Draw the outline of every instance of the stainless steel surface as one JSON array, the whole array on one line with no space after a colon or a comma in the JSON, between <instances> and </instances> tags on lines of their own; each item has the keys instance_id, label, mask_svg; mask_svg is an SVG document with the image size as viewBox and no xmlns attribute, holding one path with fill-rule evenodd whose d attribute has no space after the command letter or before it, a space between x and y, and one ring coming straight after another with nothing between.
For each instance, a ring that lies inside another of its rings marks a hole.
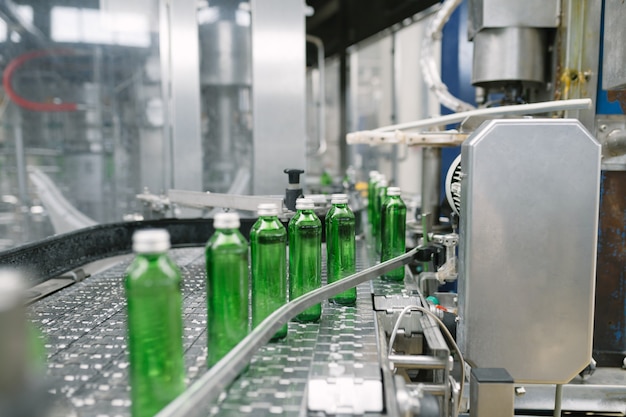
<instances>
[{"instance_id":1,"label":"stainless steel surface","mask_svg":"<svg viewBox=\"0 0 626 417\"><path fill-rule=\"evenodd\" d=\"M596 137L601 144L603 156L602 161L602 169L610 171L622 171L626 170L626 116L622 115L602 115L597 117L596 123L597 131Z\"/></svg>"},{"instance_id":2,"label":"stainless steel surface","mask_svg":"<svg viewBox=\"0 0 626 417\"><path fill-rule=\"evenodd\" d=\"M547 35L544 30L529 27L484 28L474 36L474 53L472 73L472 84L477 86L492 87L504 86L508 83L520 81L540 84L545 82L545 62L547 39Z\"/></svg>"},{"instance_id":3,"label":"stainless steel surface","mask_svg":"<svg viewBox=\"0 0 626 417\"><path fill-rule=\"evenodd\" d=\"M592 334L600 171L600 145L576 120L525 120L497 120L485 123L464 144L462 149L463 173L461 196L459 306L458 339L469 363L478 367L498 367L507 369L516 382L564 383L571 379L590 362Z\"/></svg>"},{"instance_id":4,"label":"stainless steel surface","mask_svg":"<svg viewBox=\"0 0 626 417\"><path fill-rule=\"evenodd\" d=\"M449 360L426 355L389 355L388 358L391 363L397 368L418 369L444 369L449 366Z\"/></svg>"},{"instance_id":5,"label":"stainless steel surface","mask_svg":"<svg viewBox=\"0 0 626 417\"><path fill-rule=\"evenodd\" d=\"M171 96L169 96L169 110L171 114L172 142L166 145L166 154L169 146L174 163L172 173L173 177L172 186L176 188L197 191L202 191L202 154L200 120L200 63L198 54L199 48L197 16L196 12L197 0L177 0L168 2L169 8L170 25L169 40L169 50L160 52L162 57L169 60L169 71L171 78ZM189 214L197 214L194 210Z\"/></svg>"},{"instance_id":6,"label":"stainless steel surface","mask_svg":"<svg viewBox=\"0 0 626 417\"><path fill-rule=\"evenodd\" d=\"M232 2L232 6L205 8L206 19L202 13L198 18L200 22L198 30L200 42L200 80L202 85L248 85L252 84L251 63L251 52L250 13L237 8L239 2Z\"/></svg>"},{"instance_id":7,"label":"stainless steel surface","mask_svg":"<svg viewBox=\"0 0 626 417\"><path fill-rule=\"evenodd\" d=\"M514 417L514 386L511 379L509 382L493 381L480 381L472 370L470 378L470 417Z\"/></svg>"},{"instance_id":8,"label":"stainless steel surface","mask_svg":"<svg viewBox=\"0 0 626 417\"><path fill-rule=\"evenodd\" d=\"M468 9L469 21L468 28L470 40L476 33L484 28L520 27L555 28L559 24L560 0L526 0L522 2L515 0L470 0Z\"/></svg>"},{"instance_id":9,"label":"stainless steel surface","mask_svg":"<svg viewBox=\"0 0 626 417\"><path fill-rule=\"evenodd\" d=\"M561 409L566 412L588 412L593 411L602 415L626 415L626 371L618 368L598 368L592 376L584 379L576 378L569 384L563 386ZM515 409L532 410L553 410L555 405L555 385L524 385L525 394L515 398Z\"/></svg>"},{"instance_id":10,"label":"stainless steel surface","mask_svg":"<svg viewBox=\"0 0 626 417\"><path fill-rule=\"evenodd\" d=\"M254 83L252 113L254 130L253 134L252 193L257 195L280 194L284 191L284 168L305 168L306 163L305 120L305 32L304 3L298 1L266 0L252 0L252 72Z\"/></svg>"},{"instance_id":11,"label":"stainless steel surface","mask_svg":"<svg viewBox=\"0 0 626 417\"><path fill-rule=\"evenodd\" d=\"M626 60L626 44L622 41L626 36L626 29L624 22L626 19L626 8L623 1L619 0L606 0L604 3L604 31L602 65L602 90L623 90L626 86L626 73L622 65Z\"/></svg>"},{"instance_id":12,"label":"stainless steel surface","mask_svg":"<svg viewBox=\"0 0 626 417\"><path fill-rule=\"evenodd\" d=\"M212 193L206 193L182 190L168 190L168 202L185 206L206 209L216 207L251 211L256 212L259 204L268 203L276 204L279 208L283 207L283 197L270 197Z\"/></svg>"},{"instance_id":13,"label":"stainless steel surface","mask_svg":"<svg viewBox=\"0 0 626 417\"><path fill-rule=\"evenodd\" d=\"M306 41L313 44L317 50L317 71L318 75L317 92L317 97L315 100L317 111L317 125L318 147L315 153L317 156L322 155L327 151L326 129L326 101L325 94L326 88L325 75L326 69L324 47L322 40L320 38L306 34Z\"/></svg>"},{"instance_id":14,"label":"stainless steel surface","mask_svg":"<svg viewBox=\"0 0 626 417\"><path fill-rule=\"evenodd\" d=\"M429 214L427 228L431 231L434 224L439 224L439 214L441 178L441 149L433 147L426 147L422 149L422 187L421 185L422 195L421 200L422 204L421 211L422 215Z\"/></svg>"}]
</instances>

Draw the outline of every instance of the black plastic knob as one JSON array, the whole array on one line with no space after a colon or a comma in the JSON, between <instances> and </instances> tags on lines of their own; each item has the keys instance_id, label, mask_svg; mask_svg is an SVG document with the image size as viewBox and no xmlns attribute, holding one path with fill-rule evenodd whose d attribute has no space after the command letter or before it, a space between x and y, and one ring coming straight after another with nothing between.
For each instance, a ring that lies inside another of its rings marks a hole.
<instances>
[{"instance_id":1,"label":"black plastic knob","mask_svg":"<svg viewBox=\"0 0 626 417\"><path fill-rule=\"evenodd\" d=\"M289 184L299 184L300 182L300 175L304 173L306 171L299 169L284 169L284 173L288 174L288 180Z\"/></svg>"}]
</instances>

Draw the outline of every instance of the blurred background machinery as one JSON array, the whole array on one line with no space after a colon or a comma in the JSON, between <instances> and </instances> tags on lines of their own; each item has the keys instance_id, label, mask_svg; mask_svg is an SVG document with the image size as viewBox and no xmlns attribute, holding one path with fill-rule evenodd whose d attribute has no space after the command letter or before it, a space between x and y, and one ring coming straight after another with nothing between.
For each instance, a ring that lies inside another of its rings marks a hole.
<instances>
[{"instance_id":1,"label":"blurred background machinery","mask_svg":"<svg viewBox=\"0 0 626 417\"><path fill-rule=\"evenodd\" d=\"M211 216L222 207L240 210L245 223L259 199L281 200L286 188L314 196L318 212L324 213L330 192L345 191L359 214L369 170L378 170L401 189L409 210L407 242L415 252L401 261L408 264L405 283L360 283L357 307L342 308L326 303L321 324L290 325L291 339L243 356L253 365L218 401L208 402L212 414L375 415L507 415L566 411L626 415L626 378L621 367L626 356L626 86L624 28L626 9L620 0L386 0L132 0L0 0L0 223L1 262L31 267L30 311L48 339L48 372L56 397L66 400L59 413L127 415L123 312L117 280L127 261L115 259L111 268L82 264L129 252L131 231L149 225L169 228L178 261L186 267L188 376L194 388L184 395L191 405L200 386L215 395L226 387L208 388L203 366L201 318L202 280L201 246L211 232ZM376 264L364 221L359 246L360 271ZM300 185L288 184L284 168L304 169ZM590 104L565 105L570 99L589 99ZM168 415L188 415L175 407Z\"/></svg>"}]
</instances>

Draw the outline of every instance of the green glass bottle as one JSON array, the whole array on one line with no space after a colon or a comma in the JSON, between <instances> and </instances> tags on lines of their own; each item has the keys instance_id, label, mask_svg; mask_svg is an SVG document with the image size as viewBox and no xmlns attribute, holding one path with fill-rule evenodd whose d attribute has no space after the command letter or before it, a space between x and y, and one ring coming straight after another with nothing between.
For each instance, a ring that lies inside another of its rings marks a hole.
<instances>
[{"instance_id":1,"label":"green glass bottle","mask_svg":"<svg viewBox=\"0 0 626 417\"><path fill-rule=\"evenodd\" d=\"M373 223L373 217L374 203L375 189L379 174L379 172L375 170L369 171L368 192L368 204L367 208L368 222L371 226Z\"/></svg>"},{"instance_id":2,"label":"green glass bottle","mask_svg":"<svg viewBox=\"0 0 626 417\"><path fill-rule=\"evenodd\" d=\"M381 214L381 234L382 238L381 243L381 261L385 261L405 253L406 247L405 233L406 231L406 206L400 196L400 188L396 187L389 187L387 190L387 197L382 207ZM387 280L402 281L404 278L404 267L400 267L382 276Z\"/></svg>"},{"instance_id":3,"label":"green glass bottle","mask_svg":"<svg viewBox=\"0 0 626 417\"><path fill-rule=\"evenodd\" d=\"M215 232L209 240L205 248L206 260L207 284L207 343L208 347L207 360L208 367L212 367L221 359L249 333L249 314L248 243L239 231L240 222L237 213L217 213L214 219Z\"/></svg>"},{"instance_id":4,"label":"green glass bottle","mask_svg":"<svg viewBox=\"0 0 626 417\"><path fill-rule=\"evenodd\" d=\"M385 200L387 191L388 182L384 177L380 177L376 185L375 194L375 215L374 213L375 222L373 226L374 234L373 232L374 242L374 246L376 254L380 254L381 242L381 225L382 209L382 205Z\"/></svg>"},{"instance_id":5,"label":"green glass bottle","mask_svg":"<svg viewBox=\"0 0 626 417\"><path fill-rule=\"evenodd\" d=\"M287 231L278 218L278 207L274 204L259 204L258 209L259 218L252 227L250 234L251 258L252 312L252 324L254 328L268 316L287 302L287 264L286 257ZM285 324L274 336L272 340L283 339L287 334L287 325Z\"/></svg>"},{"instance_id":6,"label":"green glass bottle","mask_svg":"<svg viewBox=\"0 0 626 417\"><path fill-rule=\"evenodd\" d=\"M321 222L314 211L314 202L309 199L303 198L296 201L296 214L290 221L288 225L289 247L289 296L292 300L313 290L321 287L321 248L322 226ZM321 313L321 303L313 306L296 316L296 320L303 322L310 322L319 320Z\"/></svg>"},{"instance_id":7,"label":"green glass bottle","mask_svg":"<svg viewBox=\"0 0 626 417\"><path fill-rule=\"evenodd\" d=\"M127 300L128 346L130 358L131 413L133 417L148 417L156 414L185 389L184 380L185 376L182 337L182 316L181 275L179 270L167 255L170 244L168 231L159 229L149 229L135 232L133 236L133 250L138 254L126 272L125 287Z\"/></svg>"},{"instance_id":8,"label":"green glass bottle","mask_svg":"<svg viewBox=\"0 0 626 417\"><path fill-rule=\"evenodd\" d=\"M332 206L325 218L326 236L327 260L327 278L329 284L337 281L356 272L355 215L348 206L348 197L344 194L333 194L331 201ZM331 298L333 302L344 305L353 305L356 301L356 288L351 288Z\"/></svg>"}]
</instances>

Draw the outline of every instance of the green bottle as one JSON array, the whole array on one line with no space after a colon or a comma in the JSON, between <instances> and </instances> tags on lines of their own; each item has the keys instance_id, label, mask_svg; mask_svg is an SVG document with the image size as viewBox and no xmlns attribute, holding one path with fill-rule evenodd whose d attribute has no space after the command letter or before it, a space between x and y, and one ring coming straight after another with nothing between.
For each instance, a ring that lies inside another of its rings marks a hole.
<instances>
[{"instance_id":1,"label":"green bottle","mask_svg":"<svg viewBox=\"0 0 626 417\"><path fill-rule=\"evenodd\" d=\"M277 309L287 303L287 264L286 257L287 231L278 218L278 207L274 204L259 204L258 209L259 218L250 231L252 284L252 324L254 328ZM272 340L283 339L287 334L287 325L285 324L274 336Z\"/></svg>"},{"instance_id":2,"label":"green bottle","mask_svg":"<svg viewBox=\"0 0 626 417\"><path fill-rule=\"evenodd\" d=\"M369 171L368 192L368 204L367 209L368 221L371 226L373 223L374 198L375 194L375 189L379 174L379 172L375 170Z\"/></svg>"},{"instance_id":3,"label":"green bottle","mask_svg":"<svg viewBox=\"0 0 626 417\"><path fill-rule=\"evenodd\" d=\"M406 229L406 206L400 196L400 188L396 187L389 187L387 190L387 197L382 207L381 214L381 261L383 262L405 253L406 247L405 235ZM382 276L387 280L402 281L404 278L404 267L400 267Z\"/></svg>"},{"instance_id":4,"label":"green bottle","mask_svg":"<svg viewBox=\"0 0 626 417\"><path fill-rule=\"evenodd\" d=\"M375 222L373 226L374 247L377 254L380 254L381 240L381 227L382 205L384 201L385 201L388 183L384 176L381 176L378 181L376 185L375 192L375 209L374 218Z\"/></svg>"},{"instance_id":5,"label":"green bottle","mask_svg":"<svg viewBox=\"0 0 626 417\"><path fill-rule=\"evenodd\" d=\"M321 287L321 247L322 225L320 220L314 212L314 204L312 200L305 198L296 200L296 214L290 221L288 226L289 244L289 296L291 300ZM310 322L319 320L321 313L321 303L313 306L296 316L296 320L303 322Z\"/></svg>"},{"instance_id":6,"label":"green bottle","mask_svg":"<svg viewBox=\"0 0 626 417\"><path fill-rule=\"evenodd\" d=\"M126 272L125 283L127 302L128 345L130 358L131 413L133 417L153 416L185 390L184 380L185 376L182 337L182 316L181 275L179 270L167 255L170 244L168 231L159 229L149 229L135 232L133 236L133 249L137 256Z\"/></svg>"},{"instance_id":7,"label":"green bottle","mask_svg":"<svg viewBox=\"0 0 626 417\"><path fill-rule=\"evenodd\" d=\"M215 232L209 240L206 246L207 298L207 341L208 345L207 364L210 368L221 359L249 333L248 309L249 305L248 249L248 243L238 230L240 225L239 216L235 213L217 213L214 219Z\"/></svg>"},{"instance_id":8,"label":"green bottle","mask_svg":"<svg viewBox=\"0 0 626 417\"><path fill-rule=\"evenodd\" d=\"M331 201L332 206L325 219L326 233L327 263L327 278L329 284L337 281L356 272L355 215L348 206L348 197L344 194L333 194ZM356 288L351 288L331 298L333 302L344 305L353 305L356 301Z\"/></svg>"}]
</instances>

